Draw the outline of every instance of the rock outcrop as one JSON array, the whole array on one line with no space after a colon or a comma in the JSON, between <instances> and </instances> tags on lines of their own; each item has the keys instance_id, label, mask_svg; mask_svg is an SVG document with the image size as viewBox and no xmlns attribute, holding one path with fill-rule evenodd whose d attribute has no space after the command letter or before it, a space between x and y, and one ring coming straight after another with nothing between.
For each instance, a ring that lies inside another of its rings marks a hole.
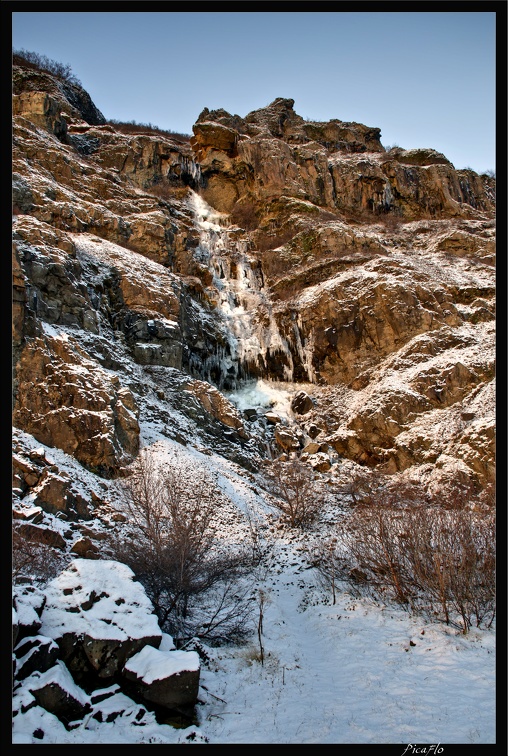
<instances>
[{"instance_id":1,"label":"rock outcrop","mask_svg":"<svg viewBox=\"0 0 508 756\"><path fill-rule=\"evenodd\" d=\"M176 651L170 637L160 631L151 603L130 569L119 562L103 560L76 559L39 593L18 588L15 595L17 633L14 641L15 681L24 683L24 689L32 702L54 715L69 729L72 722L92 712L100 700L107 699L123 686L128 695L167 715L174 710L191 712L197 701L199 685L200 661L196 651ZM38 620L32 625L27 624L28 607L33 607ZM24 617L24 635L19 639L20 617ZM124 696L126 703L134 706L134 701ZM163 636L166 650L159 650Z\"/></svg>"},{"instance_id":2,"label":"rock outcrop","mask_svg":"<svg viewBox=\"0 0 508 756\"><path fill-rule=\"evenodd\" d=\"M83 89L49 75L14 66L13 151L13 268L14 426L44 445L61 449L99 477L116 477L138 454L142 421L157 417L170 437L188 444L189 427L228 458L254 469L269 449L300 454L312 438L310 427L321 429L320 440L342 457L395 474L452 460L481 487L494 478L495 179L466 169L457 171L445 156L431 149L384 149L379 128L335 119L325 123L306 121L294 111L294 100L281 98L243 117L205 108L198 118L189 143L158 132L125 134L106 122ZM293 406L290 427L272 424L251 413L248 425L223 394L255 378L312 386L304 403ZM31 506L79 520L90 512L90 502L73 500L72 485L54 471L43 480L16 463L17 497L31 495Z\"/></svg>"}]
</instances>

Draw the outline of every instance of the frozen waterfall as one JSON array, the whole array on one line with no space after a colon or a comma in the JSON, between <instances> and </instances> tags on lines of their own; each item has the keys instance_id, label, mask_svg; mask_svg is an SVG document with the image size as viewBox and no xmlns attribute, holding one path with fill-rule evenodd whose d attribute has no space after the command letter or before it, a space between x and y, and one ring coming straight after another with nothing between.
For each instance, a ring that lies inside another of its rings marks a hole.
<instances>
[{"instance_id":1,"label":"frozen waterfall","mask_svg":"<svg viewBox=\"0 0 508 756\"><path fill-rule=\"evenodd\" d=\"M196 261L208 268L212 274L212 280L210 297L215 304L227 346L219 345L215 354L208 357L199 366L195 360L193 367L209 380L211 375L219 375L219 388L235 388L243 381L257 377L269 377L271 371L269 366L276 363L280 372L278 380L292 381L294 369L293 356L287 339L280 333L273 311L272 303L263 288L263 281L256 260L247 254L248 240L236 238L238 229L228 223L229 216L214 210L197 192L191 191L188 202L194 216L195 225L199 233L199 242L193 253ZM292 335L295 340L293 347L301 357L303 353L299 332ZM309 364L308 355L303 355L306 368Z\"/></svg>"}]
</instances>

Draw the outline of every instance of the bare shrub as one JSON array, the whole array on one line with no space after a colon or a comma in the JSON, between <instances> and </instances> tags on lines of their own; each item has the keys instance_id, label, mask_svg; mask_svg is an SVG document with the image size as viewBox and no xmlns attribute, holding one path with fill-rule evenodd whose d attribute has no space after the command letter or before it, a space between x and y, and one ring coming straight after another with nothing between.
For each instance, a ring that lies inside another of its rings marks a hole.
<instances>
[{"instance_id":1,"label":"bare shrub","mask_svg":"<svg viewBox=\"0 0 508 756\"><path fill-rule=\"evenodd\" d=\"M491 624L495 615L495 517L493 512L486 514L472 512L466 509L443 510L432 508L413 510L409 514L409 531L404 540L413 580L417 589L414 603L417 607L430 598L428 606L423 605L423 609L439 612L447 624L452 624L451 613L455 612L460 618L463 632L467 633L474 619L478 627L484 622Z\"/></svg>"},{"instance_id":2,"label":"bare shrub","mask_svg":"<svg viewBox=\"0 0 508 756\"><path fill-rule=\"evenodd\" d=\"M62 553L47 543L29 536L21 531L21 527L14 523L12 531L12 565L13 583L22 578L39 581L44 583L55 577L63 567L65 559Z\"/></svg>"},{"instance_id":3,"label":"bare shrub","mask_svg":"<svg viewBox=\"0 0 508 756\"><path fill-rule=\"evenodd\" d=\"M70 65L61 63L51 59L44 55L23 49L13 50L13 64L28 68L47 72L58 78L78 86L82 86L81 82L73 73Z\"/></svg>"},{"instance_id":4,"label":"bare shrub","mask_svg":"<svg viewBox=\"0 0 508 756\"><path fill-rule=\"evenodd\" d=\"M401 547L400 535L403 530L400 511L386 508L381 506L364 505L356 508L351 518L347 524L348 530L346 537L348 542L348 549L353 561L353 567L365 576L370 589L381 595L386 593L400 604L408 604L410 597L410 583L404 551ZM355 580L356 573L352 575Z\"/></svg>"},{"instance_id":5,"label":"bare shrub","mask_svg":"<svg viewBox=\"0 0 508 756\"><path fill-rule=\"evenodd\" d=\"M251 561L246 553L221 542L217 530L216 517L224 503L224 498L205 467L189 470L175 459L163 469L149 453L142 451L128 476L120 487L129 517L124 533L115 532L110 543L115 558L129 566L143 585L154 606L161 628L173 635L177 642L193 636L213 641L243 637L252 608L248 598L248 587L240 585L239 579L248 574L251 568Z\"/></svg>"},{"instance_id":6,"label":"bare shrub","mask_svg":"<svg viewBox=\"0 0 508 756\"><path fill-rule=\"evenodd\" d=\"M344 496L348 498L351 506L356 506L361 503L366 503L370 502L375 491L380 488L383 477L378 473L369 469L358 467L351 472L341 475L340 479L335 481L332 489L335 495Z\"/></svg>"},{"instance_id":7,"label":"bare shrub","mask_svg":"<svg viewBox=\"0 0 508 756\"><path fill-rule=\"evenodd\" d=\"M151 185L146 191L160 199L170 201L183 199L188 192L188 186L181 186L181 182L178 178L172 181L167 177L163 177L158 182Z\"/></svg>"},{"instance_id":8,"label":"bare shrub","mask_svg":"<svg viewBox=\"0 0 508 756\"><path fill-rule=\"evenodd\" d=\"M346 562L340 548L337 538L331 537L320 543L315 549L313 555L313 565L317 571L319 585L326 591L331 591L332 595L332 604L336 605L336 594L339 582L344 575Z\"/></svg>"},{"instance_id":9,"label":"bare shrub","mask_svg":"<svg viewBox=\"0 0 508 756\"><path fill-rule=\"evenodd\" d=\"M267 489L273 495L272 506L282 513L282 517L292 527L306 528L314 522L323 506L325 497L323 489L319 482L314 479L314 472L310 466L297 459L292 459L286 462L276 461L269 463L265 472Z\"/></svg>"},{"instance_id":10,"label":"bare shrub","mask_svg":"<svg viewBox=\"0 0 508 756\"><path fill-rule=\"evenodd\" d=\"M250 551L250 560L254 571L261 577L266 575L268 571L268 564L269 558L274 549L274 543L267 540L265 532L267 527L262 519L254 516L249 507L247 506L245 513L249 532L248 547Z\"/></svg>"},{"instance_id":11,"label":"bare shrub","mask_svg":"<svg viewBox=\"0 0 508 756\"><path fill-rule=\"evenodd\" d=\"M360 504L340 526L339 535L343 552L348 554L348 567L342 569L356 591L359 584L378 596L391 598L407 608L442 620L460 628L466 634L473 623L491 625L495 615L495 513L494 508L457 505L457 495L452 499L454 506L443 506L439 497L428 502L417 486L394 486L383 489L367 503ZM334 556L323 549L321 573L332 570Z\"/></svg>"},{"instance_id":12,"label":"bare shrub","mask_svg":"<svg viewBox=\"0 0 508 756\"><path fill-rule=\"evenodd\" d=\"M400 215L398 215L392 212L389 212L378 215L377 221L383 225L387 231L392 232L392 233L397 231L402 223L404 223L404 218Z\"/></svg>"}]
</instances>

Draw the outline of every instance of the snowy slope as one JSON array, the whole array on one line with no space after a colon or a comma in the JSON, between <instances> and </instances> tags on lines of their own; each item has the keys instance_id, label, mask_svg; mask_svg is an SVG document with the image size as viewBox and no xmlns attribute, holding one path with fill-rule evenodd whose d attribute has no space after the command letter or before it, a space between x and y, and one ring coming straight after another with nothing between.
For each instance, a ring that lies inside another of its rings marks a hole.
<instances>
[{"instance_id":1,"label":"snowy slope","mask_svg":"<svg viewBox=\"0 0 508 756\"><path fill-rule=\"evenodd\" d=\"M259 488L252 485L252 476L233 463L215 455L204 455L192 446L183 447L158 434L154 425L141 428L146 444L163 460L174 454L206 463L219 477L221 488L232 500L223 532L233 541L240 542L247 532L247 522L237 514L247 511L256 518L264 518L268 527L263 531L271 546L266 570L258 572L255 596L260 589L266 595L262 640L265 660L261 665L255 613L250 640L244 646L205 647L209 660L202 662L196 726L179 729L158 723L148 711L140 721L134 718L139 709L118 692L98 706L124 711L112 721L100 723L90 715L70 732L52 715L36 706L14 717L13 743L83 744L92 743L264 743L268 744L443 743L484 744L495 743L495 626L488 630L472 629L466 637L454 628L413 617L393 605L388 607L367 598L357 599L342 588L335 604L316 587L316 577L307 557L314 536L276 528ZM71 472L74 461L56 450L48 450L48 455L57 454L60 467ZM15 692L15 701L23 701L23 688Z\"/></svg>"}]
</instances>

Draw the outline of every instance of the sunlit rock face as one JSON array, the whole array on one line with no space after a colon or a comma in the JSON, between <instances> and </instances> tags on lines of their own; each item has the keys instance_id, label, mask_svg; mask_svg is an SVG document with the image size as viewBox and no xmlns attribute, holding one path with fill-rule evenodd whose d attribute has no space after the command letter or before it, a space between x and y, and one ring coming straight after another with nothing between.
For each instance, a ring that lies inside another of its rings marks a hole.
<instances>
[{"instance_id":1,"label":"sunlit rock face","mask_svg":"<svg viewBox=\"0 0 508 756\"><path fill-rule=\"evenodd\" d=\"M268 450L301 454L316 430L334 465L341 457L394 474L421 469L428 479L456 467L481 486L494 478L495 270L495 178L455 168L445 156L429 148L384 150L379 128L334 119L326 123L306 121L294 111L294 100L281 98L243 117L205 108L198 118L189 142L158 133L124 133L107 124L84 91L62 86L53 76L15 67L14 71L13 180L13 377L15 426L42 443L62 449L99 475L115 476L138 452L143 418L164 417L165 433L183 443L193 443L177 414L189 418L219 452L253 468ZM277 432L264 414L256 415L256 392L247 408L242 399L255 381L277 382L295 396L303 385L310 401L304 414L289 407ZM235 394L239 412L252 411L244 418L223 395ZM315 466L327 472L325 459Z\"/></svg>"},{"instance_id":2,"label":"sunlit rock face","mask_svg":"<svg viewBox=\"0 0 508 756\"><path fill-rule=\"evenodd\" d=\"M13 414L14 424L48 446L55 446L72 455L86 467L110 476L121 462L125 462L138 452L139 444L138 408L130 389L121 385L119 377L103 369L86 355L72 337L45 335L28 340L21 353L17 374L19 388Z\"/></svg>"}]
</instances>

